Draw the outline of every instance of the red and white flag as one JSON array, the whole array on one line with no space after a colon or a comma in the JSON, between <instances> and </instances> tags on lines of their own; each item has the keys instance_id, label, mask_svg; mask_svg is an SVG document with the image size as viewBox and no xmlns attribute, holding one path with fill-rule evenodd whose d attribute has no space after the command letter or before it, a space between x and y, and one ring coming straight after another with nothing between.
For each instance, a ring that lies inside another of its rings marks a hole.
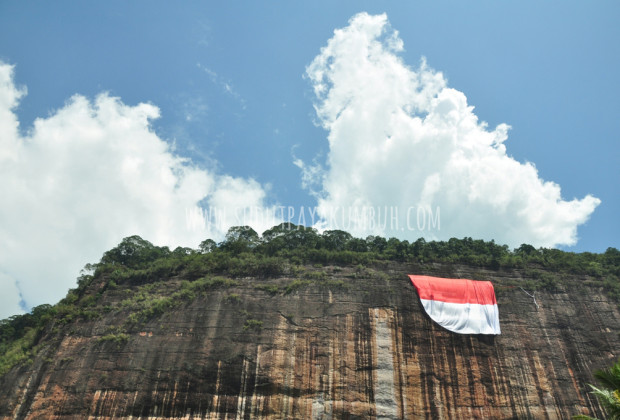
<instances>
[{"instance_id":1,"label":"red and white flag","mask_svg":"<svg viewBox=\"0 0 620 420\"><path fill-rule=\"evenodd\" d=\"M465 279L453 279L416 275L409 275L412 283L416 289L425 310L432 320L448 330L462 334L501 334L499 322L499 314L495 295L492 283L488 281L477 281Z\"/></svg>"}]
</instances>

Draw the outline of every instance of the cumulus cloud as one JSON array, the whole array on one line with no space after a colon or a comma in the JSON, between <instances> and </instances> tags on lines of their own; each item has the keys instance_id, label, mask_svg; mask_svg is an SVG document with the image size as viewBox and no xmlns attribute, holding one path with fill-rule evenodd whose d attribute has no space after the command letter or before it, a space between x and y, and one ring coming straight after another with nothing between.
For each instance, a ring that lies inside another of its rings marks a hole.
<instances>
[{"instance_id":1,"label":"cumulus cloud","mask_svg":"<svg viewBox=\"0 0 620 420\"><path fill-rule=\"evenodd\" d=\"M577 227L588 219L601 200L589 195L581 199L563 200L559 185L540 179L534 164L519 162L507 155L505 143L510 126L503 123L492 129L478 119L463 93L448 86L444 75L430 68L423 59L417 70L407 66L399 55L404 46L397 31L391 28L385 14L375 16L361 13L351 18L347 27L337 30L306 70L306 76L314 88L317 123L328 131L329 151L326 169L322 171L298 161L294 163L303 170L304 184L309 186L311 177L322 186L317 209L323 220L323 227L344 228L357 235L382 234L412 239L422 236L431 239L471 236L516 246L526 242L538 246L572 245L577 241Z\"/></svg>"},{"instance_id":2,"label":"cumulus cloud","mask_svg":"<svg viewBox=\"0 0 620 420\"><path fill-rule=\"evenodd\" d=\"M77 94L48 117L37 119L28 134L21 135L15 109L26 91L15 86L13 79L13 67L0 62L0 195L2 202L0 209L0 318L14 314L22 300L25 307L54 302L65 295L86 263L98 261L104 251L118 244L123 237L136 234L159 245L195 247L208 237L218 240L232 224L250 224L259 232L271 226L265 220L254 218L246 209L268 213L274 209L266 205L267 192L257 181L223 175L197 167L189 160L175 155L169 143L158 137L151 127L151 121L159 117L158 107L145 103L130 107L118 99L102 93L93 101ZM209 217L208 210L217 209L218 217Z\"/></svg>"}]
</instances>

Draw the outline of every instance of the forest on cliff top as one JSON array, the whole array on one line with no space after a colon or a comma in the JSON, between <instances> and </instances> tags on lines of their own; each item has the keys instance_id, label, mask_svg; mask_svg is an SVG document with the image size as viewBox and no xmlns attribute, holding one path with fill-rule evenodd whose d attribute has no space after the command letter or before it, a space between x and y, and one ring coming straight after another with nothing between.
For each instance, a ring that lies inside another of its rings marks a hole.
<instances>
[{"instance_id":1,"label":"forest on cliff top","mask_svg":"<svg viewBox=\"0 0 620 420\"><path fill-rule=\"evenodd\" d=\"M267 285L257 280L254 287L272 293L285 295L301 287L324 287L347 288L344 282L331 280L320 272L304 270L305 266L355 266L359 272L367 267L393 261L423 265L436 263L459 264L493 270L523 270L525 280L509 287L521 287L531 291L541 290L552 291L562 287L563 274L580 275L587 279L587 287L602 288L612 299L620 304L620 251L610 247L603 253L573 253L556 249L538 248L525 244L513 250L492 241L453 238L447 241L427 241L421 238L413 242L370 235L363 240L340 230L330 230L320 233L312 228L283 223L266 231L261 235L248 226L231 227L221 244L207 238L197 249L179 247L173 250L153 244L138 236L127 237L116 247L104 253L99 262L86 265L77 280L77 287L68 291L67 296L55 305L45 304L35 307L28 313L0 320L0 376L6 373L14 366L31 363L46 343L44 337L77 320L92 320L117 310L125 315L126 321L99 339L120 344L128 339L127 331L184 303L190 302L197 296L215 288L232 287L245 278L258 279L288 275L292 280L284 286ZM122 287L126 297L115 307L101 304L102 295ZM180 286L168 294L155 293L156 285L172 278L181 279ZM248 319L244 328L260 328L260 320ZM100 285L95 293L87 293L95 282ZM227 298L233 301L238 297L231 293Z\"/></svg>"}]
</instances>

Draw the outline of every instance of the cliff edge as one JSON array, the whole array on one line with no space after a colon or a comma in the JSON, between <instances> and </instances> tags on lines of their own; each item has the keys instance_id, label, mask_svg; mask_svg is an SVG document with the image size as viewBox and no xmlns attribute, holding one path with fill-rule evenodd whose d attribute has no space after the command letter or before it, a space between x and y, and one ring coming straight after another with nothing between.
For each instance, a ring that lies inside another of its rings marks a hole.
<instances>
[{"instance_id":1,"label":"cliff edge","mask_svg":"<svg viewBox=\"0 0 620 420\"><path fill-rule=\"evenodd\" d=\"M602 415L601 407L585 385L594 382L591 371L611 365L620 355L620 313L618 306L588 274L553 274L562 281L542 288L531 277L544 277L545 269L519 268L484 268L465 264L375 261L366 264L287 262L282 269L255 275L208 274L218 268L209 267L198 273L186 267L169 275L101 270L59 304L36 337L31 359L15 364L0 377L0 418L184 418L189 419L234 418L257 419L397 418L566 419L578 414ZM406 274L418 274L492 281L496 290L502 334L498 336L475 336L454 334L433 323L425 313ZM230 260L229 267L242 263Z\"/></svg>"}]
</instances>

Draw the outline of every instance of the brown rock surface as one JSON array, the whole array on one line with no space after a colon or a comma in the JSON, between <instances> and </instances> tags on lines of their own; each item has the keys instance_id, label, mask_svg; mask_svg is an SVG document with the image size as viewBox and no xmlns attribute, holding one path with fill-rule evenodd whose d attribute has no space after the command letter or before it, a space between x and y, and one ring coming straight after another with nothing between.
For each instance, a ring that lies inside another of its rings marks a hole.
<instances>
[{"instance_id":1,"label":"brown rock surface","mask_svg":"<svg viewBox=\"0 0 620 420\"><path fill-rule=\"evenodd\" d=\"M15 367L0 379L0 418L246 418L318 419L341 418L509 418L558 419L578 414L603 415L596 399L586 391L594 369L609 366L620 356L620 312L601 290L582 286L587 277L569 276L557 292L536 292L536 301L514 284L524 277L520 270L494 271L455 265L421 266L391 263L362 270L351 267L309 267L324 272L332 283L310 284L287 293L270 294L254 287L257 283L284 285L293 278L241 279L237 287L215 290L128 331L129 340L117 343L99 340L110 326L124 323L123 314L113 311L96 320L71 322L54 333L47 331L49 342L30 365ZM407 277L411 273L493 280L497 292L502 335L497 337L456 335L437 326L426 316ZM103 295L109 304L122 300L122 289ZM179 281L172 279L166 286L174 291Z\"/></svg>"}]
</instances>

